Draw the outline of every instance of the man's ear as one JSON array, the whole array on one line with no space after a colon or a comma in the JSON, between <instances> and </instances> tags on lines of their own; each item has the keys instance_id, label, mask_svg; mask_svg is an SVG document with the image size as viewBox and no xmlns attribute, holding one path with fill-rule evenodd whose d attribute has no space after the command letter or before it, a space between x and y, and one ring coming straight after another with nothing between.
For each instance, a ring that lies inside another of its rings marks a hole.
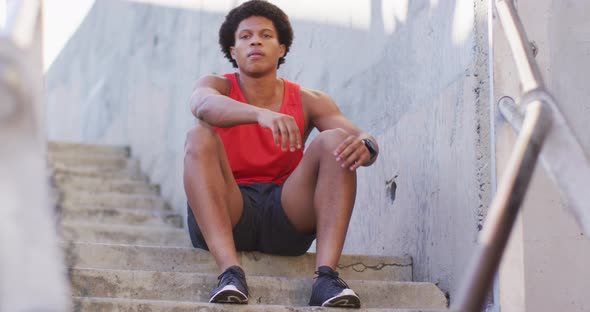
<instances>
[{"instance_id":1,"label":"man's ear","mask_svg":"<svg viewBox=\"0 0 590 312\"><path fill-rule=\"evenodd\" d=\"M235 48L236 47L232 46L230 48L230 54L233 60L235 60L236 56L235 58Z\"/></svg>"},{"instance_id":2,"label":"man's ear","mask_svg":"<svg viewBox=\"0 0 590 312\"><path fill-rule=\"evenodd\" d=\"M286 46L284 44L280 44L280 57L284 57L286 52Z\"/></svg>"}]
</instances>

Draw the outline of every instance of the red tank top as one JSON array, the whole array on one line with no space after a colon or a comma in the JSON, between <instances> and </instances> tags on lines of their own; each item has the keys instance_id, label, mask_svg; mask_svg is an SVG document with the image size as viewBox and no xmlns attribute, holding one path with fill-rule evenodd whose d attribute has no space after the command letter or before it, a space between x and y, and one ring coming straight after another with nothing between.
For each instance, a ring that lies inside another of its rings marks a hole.
<instances>
[{"instance_id":1,"label":"red tank top","mask_svg":"<svg viewBox=\"0 0 590 312\"><path fill-rule=\"evenodd\" d=\"M282 151L280 147L275 145L271 130L263 128L258 124L249 124L226 128L214 128L221 138L225 149L234 178L238 184L267 183L283 184L286 179L295 169L303 157L303 147L293 152L288 151ZM279 112L293 117L299 127L302 141L304 137L304 123L302 107L300 97L300 87L296 84L283 79L284 85L284 95L282 104ZM229 97L233 99L248 105L241 91L237 78L237 73L224 75L231 81L231 89Z\"/></svg>"}]
</instances>

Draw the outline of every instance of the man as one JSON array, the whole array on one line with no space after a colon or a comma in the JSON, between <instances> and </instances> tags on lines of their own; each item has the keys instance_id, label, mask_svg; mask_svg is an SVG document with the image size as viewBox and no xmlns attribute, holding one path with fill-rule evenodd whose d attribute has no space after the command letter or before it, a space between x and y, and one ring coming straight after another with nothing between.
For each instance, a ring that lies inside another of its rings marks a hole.
<instances>
[{"instance_id":1,"label":"man","mask_svg":"<svg viewBox=\"0 0 590 312\"><path fill-rule=\"evenodd\" d=\"M197 125L188 132L186 144L184 183L188 201L188 225L193 246L211 251L221 271L218 287L212 291L210 302L227 303L248 303L248 290L244 272L240 266L236 251L253 251L292 256L304 254L316 237L316 275L309 304L317 306L361 307L359 298L334 271L341 254L354 203L356 190L356 170L361 166L370 166L376 159L379 148L374 138L360 130L343 116L332 99L320 92L303 88L289 81L277 78L277 70L284 61L293 39L293 32L287 16L277 6L262 0L251 0L230 11L219 31L219 42L225 55L239 72L222 76L208 75L198 80L191 98L191 111L198 120ZM314 127L321 131L303 154L304 144Z\"/></svg>"}]
</instances>

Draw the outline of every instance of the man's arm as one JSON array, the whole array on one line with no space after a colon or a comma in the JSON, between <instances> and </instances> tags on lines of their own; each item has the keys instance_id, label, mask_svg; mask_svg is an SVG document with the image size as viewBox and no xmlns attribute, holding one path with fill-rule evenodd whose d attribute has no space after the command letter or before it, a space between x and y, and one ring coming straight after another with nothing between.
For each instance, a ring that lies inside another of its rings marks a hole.
<instances>
[{"instance_id":1,"label":"man's arm","mask_svg":"<svg viewBox=\"0 0 590 312\"><path fill-rule=\"evenodd\" d=\"M243 124L249 124L258 123L258 114L261 109L251 105L245 105L228 97L231 86L227 78L213 75L208 75L199 79L196 84L190 99L190 105L191 111L195 117L217 127L231 127Z\"/></svg>"},{"instance_id":2,"label":"man's arm","mask_svg":"<svg viewBox=\"0 0 590 312\"><path fill-rule=\"evenodd\" d=\"M302 90L302 101L308 101L308 107L311 124L317 128L320 132L325 130L339 128L345 130L350 136L344 140L334 152L337 157L337 161L341 162L344 167L348 167L352 170L356 170L360 165L369 166L374 163L379 152L379 147L374 137L362 131L343 115L335 103L329 96L317 91L307 90ZM367 139L371 141L376 151L375 157L371 157L370 153L362 139Z\"/></svg>"},{"instance_id":3,"label":"man's arm","mask_svg":"<svg viewBox=\"0 0 590 312\"><path fill-rule=\"evenodd\" d=\"M231 85L227 78L221 76L207 75L198 80L196 84L190 99L190 106L192 114L197 118L207 123L212 126L226 128L232 127L245 124L259 124L263 127L272 131L275 144L285 150L288 148L292 151L302 148L302 142L300 132L294 118L288 115L282 114L252 105L246 105L229 97Z\"/></svg>"}]
</instances>

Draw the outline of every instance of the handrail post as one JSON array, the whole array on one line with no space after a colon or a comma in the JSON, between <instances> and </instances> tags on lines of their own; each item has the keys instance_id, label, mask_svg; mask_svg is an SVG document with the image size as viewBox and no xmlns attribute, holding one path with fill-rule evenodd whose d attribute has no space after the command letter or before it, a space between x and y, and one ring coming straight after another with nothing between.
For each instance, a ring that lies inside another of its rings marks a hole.
<instances>
[{"instance_id":1,"label":"handrail post","mask_svg":"<svg viewBox=\"0 0 590 312\"><path fill-rule=\"evenodd\" d=\"M522 98L519 108L507 98L500 99L500 112L519 134L496 194L491 204L480 238L480 243L458 294L458 299L453 303L452 310L463 312L481 311L497 270L539 156L551 177L563 192L568 202L568 206L574 213L578 222L586 233L590 233L590 211L587 206L590 201L590 193L586 189L590 183L590 161L576 138L554 99L545 88L522 24L517 14L512 0L495 0L495 7L514 57L520 80Z\"/></svg>"},{"instance_id":2,"label":"handrail post","mask_svg":"<svg viewBox=\"0 0 590 312\"><path fill-rule=\"evenodd\" d=\"M458 298L453 302L452 310L463 312L476 312L482 309L498 268L533 173L544 141L552 125L552 113L546 102L538 98L533 98L530 102L524 103L522 108L526 111L514 149L510 156L504 173L491 204L484 224L474 256L458 292ZM544 91L544 85L522 24L517 14L512 0L495 0L495 7L512 51L519 75L522 91L527 92L540 89ZM507 117L514 119L522 117L517 115L518 111L513 103L509 104L502 105ZM505 98L503 102L509 101Z\"/></svg>"},{"instance_id":3,"label":"handrail post","mask_svg":"<svg viewBox=\"0 0 590 312\"><path fill-rule=\"evenodd\" d=\"M42 45L42 8L40 0L22 0L14 5L15 10L8 12L6 27L0 30L0 215L0 311L70 311L68 287L66 281L66 270L58 243L55 214L48 200L48 190L46 157L47 141L46 137L43 88Z\"/></svg>"},{"instance_id":4,"label":"handrail post","mask_svg":"<svg viewBox=\"0 0 590 312\"><path fill-rule=\"evenodd\" d=\"M540 71L534 59L532 49L521 21L518 16L513 0L495 0L495 7L502 25L505 36L511 48L520 80L522 92L525 93L537 89L545 88Z\"/></svg>"},{"instance_id":5,"label":"handrail post","mask_svg":"<svg viewBox=\"0 0 590 312\"><path fill-rule=\"evenodd\" d=\"M528 105L521 132L516 142L516 146L510 158L505 172L489 210L474 257L459 291L458 299L454 302L452 310L467 312L481 311L499 264L521 205L526 193L531 178L535 168L542 144L551 125L551 121L549 113L542 101L536 101Z\"/></svg>"}]
</instances>

